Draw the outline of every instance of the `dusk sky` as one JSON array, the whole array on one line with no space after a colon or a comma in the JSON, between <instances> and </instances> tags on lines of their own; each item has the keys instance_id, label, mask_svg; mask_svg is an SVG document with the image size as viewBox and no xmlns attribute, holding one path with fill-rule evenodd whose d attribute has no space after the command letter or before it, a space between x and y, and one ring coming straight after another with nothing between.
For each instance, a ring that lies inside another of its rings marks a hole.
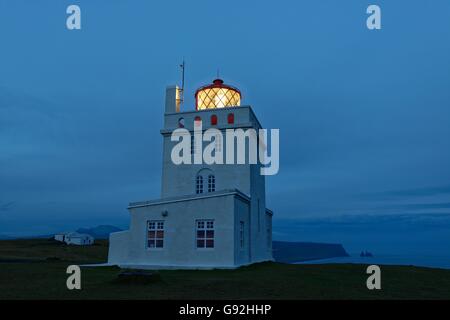
<instances>
[{"instance_id":1,"label":"dusk sky","mask_svg":"<svg viewBox=\"0 0 450 320\"><path fill-rule=\"evenodd\" d=\"M264 127L280 129L280 169L278 175L266 177L268 207L275 212L274 220L321 218L332 219L347 215L450 214L450 0L390 1L333 0L283 1L176 1L118 0L48 1L0 0L0 234L42 234L97 224L126 225L129 218L126 208L129 202L154 199L160 197L162 137L159 132L163 119L165 86L180 83L180 61L186 60L186 84L184 110L194 110L194 93L197 88L211 82L219 71L225 82L239 88L243 94L242 104L251 105ZM69 31L66 27L66 7L71 4L80 5L82 12L82 30ZM382 10L382 30L370 31L366 26L368 4L379 4Z\"/></svg>"}]
</instances>

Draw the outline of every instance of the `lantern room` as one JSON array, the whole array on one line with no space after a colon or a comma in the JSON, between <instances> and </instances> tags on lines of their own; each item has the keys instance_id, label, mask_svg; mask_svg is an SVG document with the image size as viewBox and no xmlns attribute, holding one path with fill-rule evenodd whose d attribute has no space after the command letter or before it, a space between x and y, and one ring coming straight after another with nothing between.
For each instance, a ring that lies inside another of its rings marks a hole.
<instances>
[{"instance_id":1,"label":"lantern room","mask_svg":"<svg viewBox=\"0 0 450 320\"><path fill-rule=\"evenodd\" d=\"M198 89L195 94L196 104L196 110L201 110L219 108L240 106L241 98L241 93L237 88L224 84L223 80L219 79L215 79L212 84L204 86Z\"/></svg>"}]
</instances>

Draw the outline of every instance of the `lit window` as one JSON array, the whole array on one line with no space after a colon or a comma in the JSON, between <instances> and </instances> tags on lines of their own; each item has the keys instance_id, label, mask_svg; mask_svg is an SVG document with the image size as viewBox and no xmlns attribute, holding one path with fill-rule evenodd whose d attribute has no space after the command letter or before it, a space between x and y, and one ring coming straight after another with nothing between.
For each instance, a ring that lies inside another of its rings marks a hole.
<instances>
[{"instance_id":1,"label":"lit window","mask_svg":"<svg viewBox=\"0 0 450 320\"><path fill-rule=\"evenodd\" d=\"M197 248L214 248L214 220L197 220L196 223L196 238Z\"/></svg>"},{"instance_id":2,"label":"lit window","mask_svg":"<svg viewBox=\"0 0 450 320\"><path fill-rule=\"evenodd\" d=\"M240 248L244 248L244 223L242 220L240 223Z\"/></svg>"},{"instance_id":3,"label":"lit window","mask_svg":"<svg viewBox=\"0 0 450 320\"><path fill-rule=\"evenodd\" d=\"M201 110L215 108L220 108L236 106L240 106L241 100L241 95L239 90L233 87L224 84L221 79L215 79L212 85L205 86L198 89L195 95L196 99L196 109Z\"/></svg>"},{"instance_id":4,"label":"lit window","mask_svg":"<svg viewBox=\"0 0 450 320\"><path fill-rule=\"evenodd\" d=\"M164 221L148 221L148 248L163 248L164 242Z\"/></svg>"},{"instance_id":5,"label":"lit window","mask_svg":"<svg viewBox=\"0 0 450 320\"><path fill-rule=\"evenodd\" d=\"M211 125L217 125L218 119L216 115L212 115L211 118Z\"/></svg>"},{"instance_id":6,"label":"lit window","mask_svg":"<svg viewBox=\"0 0 450 320\"><path fill-rule=\"evenodd\" d=\"M208 192L214 192L215 190L215 176L213 175L209 175L208 178Z\"/></svg>"},{"instance_id":7,"label":"lit window","mask_svg":"<svg viewBox=\"0 0 450 320\"><path fill-rule=\"evenodd\" d=\"M234 124L234 115L235 114L232 113L228 114L227 118L228 122L228 124Z\"/></svg>"},{"instance_id":8,"label":"lit window","mask_svg":"<svg viewBox=\"0 0 450 320\"><path fill-rule=\"evenodd\" d=\"M203 177L201 175L197 175L196 180L196 193L198 194L203 193Z\"/></svg>"}]
</instances>

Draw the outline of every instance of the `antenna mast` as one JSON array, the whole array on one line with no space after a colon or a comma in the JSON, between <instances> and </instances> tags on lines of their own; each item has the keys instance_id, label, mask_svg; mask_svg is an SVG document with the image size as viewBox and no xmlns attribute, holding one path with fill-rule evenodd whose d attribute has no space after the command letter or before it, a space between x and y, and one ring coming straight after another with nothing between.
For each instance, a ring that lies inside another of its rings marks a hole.
<instances>
[{"instance_id":1,"label":"antenna mast","mask_svg":"<svg viewBox=\"0 0 450 320\"><path fill-rule=\"evenodd\" d=\"M182 64L180 64L181 70L182 81L181 86L181 92L180 101L183 102L184 100L184 91L185 73L185 62L183 57Z\"/></svg>"}]
</instances>

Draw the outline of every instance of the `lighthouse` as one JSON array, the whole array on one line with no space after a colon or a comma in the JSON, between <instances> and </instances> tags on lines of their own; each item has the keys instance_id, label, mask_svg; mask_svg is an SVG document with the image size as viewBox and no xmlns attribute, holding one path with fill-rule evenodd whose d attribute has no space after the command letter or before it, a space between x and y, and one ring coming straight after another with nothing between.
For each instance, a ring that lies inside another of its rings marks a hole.
<instances>
[{"instance_id":1,"label":"lighthouse","mask_svg":"<svg viewBox=\"0 0 450 320\"><path fill-rule=\"evenodd\" d=\"M130 218L130 230L110 234L108 264L131 268L234 268L252 263L272 260L272 220L273 212L266 207L265 176L260 174L261 164L248 162L236 164L218 163L199 163L193 160L197 154L202 154L205 147L196 137L194 133L214 129L218 136L213 138L215 145L214 152L226 154L231 150L226 148L227 138L219 133L231 130L258 130L262 128L251 106L242 104L242 93L238 88L224 83L223 79L215 79L209 84L198 88L195 93L195 106L188 110L182 110L183 90L176 86L166 87L166 93L163 128L159 131L163 139L162 164L161 195L159 199L130 203L128 207ZM181 164L173 162L173 153L176 142L173 137L176 131L190 137L190 148L185 157L192 157L193 161Z\"/></svg>"}]
</instances>

